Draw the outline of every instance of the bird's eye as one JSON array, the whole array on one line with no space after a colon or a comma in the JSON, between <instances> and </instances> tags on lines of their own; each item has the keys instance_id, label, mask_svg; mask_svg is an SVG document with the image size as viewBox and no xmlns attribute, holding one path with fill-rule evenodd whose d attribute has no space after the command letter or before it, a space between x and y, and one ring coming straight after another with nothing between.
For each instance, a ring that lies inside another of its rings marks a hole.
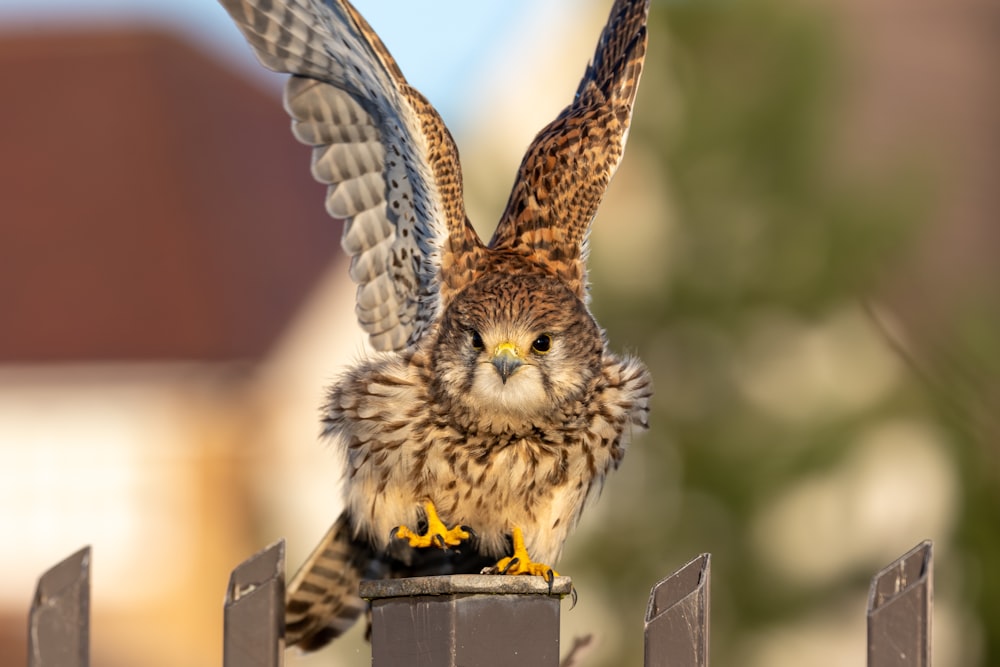
<instances>
[{"instance_id":1,"label":"bird's eye","mask_svg":"<svg viewBox=\"0 0 1000 667\"><path fill-rule=\"evenodd\" d=\"M481 351L485 349L484 343L480 335L477 331L473 330L471 333L471 343L473 348L478 351Z\"/></svg>"},{"instance_id":2,"label":"bird's eye","mask_svg":"<svg viewBox=\"0 0 1000 667\"><path fill-rule=\"evenodd\" d=\"M552 342L552 336L549 334L542 334L536 338L533 343L531 349L534 353L544 355L550 351Z\"/></svg>"}]
</instances>

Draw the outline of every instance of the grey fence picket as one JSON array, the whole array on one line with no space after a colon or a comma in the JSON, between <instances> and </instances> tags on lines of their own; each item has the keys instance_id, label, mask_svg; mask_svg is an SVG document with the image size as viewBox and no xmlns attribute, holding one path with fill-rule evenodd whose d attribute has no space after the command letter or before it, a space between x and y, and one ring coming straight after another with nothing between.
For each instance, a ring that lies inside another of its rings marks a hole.
<instances>
[{"instance_id":1,"label":"grey fence picket","mask_svg":"<svg viewBox=\"0 0 1000 667\"><path fill-rule=\"evenodd\" d=\"M90 583L91 547L85 547L65 559L45 572L39 579L29 613L28 634L28 667L89 667Z\"/></svg>"},{"instance_id":2,"label":"grey fence picket","mask_svg":"<svg viewBox=\"0 0 1000 667\"><path fill-rule=\"evenodd\" d=\"M651 592L646 612L644 634L645 667L707 667L709 658L710 554L702 554L654 586Z\"/></svg>"},{"instance_id":3,"label":"grey fence picket","mask_svg":"<svg viewBox=\"0 0 1000 667\"><path fill-rule=\"evenodd\" d=\"M232 571L226 593L224 609L224 640L223 661L224 667L282 667L284 651L284 602L285 594L284 577L285 543L282 539L250 557Z\"/></svg>"},{"instance_id":4,"label":"grey fence picket","mask_svg":"<svg viewBox=\"0 0 1000 667\"><path fill-rule=\"evenodd\" d=\"M932 542L924 541L878 573L872 580L868 602L868 667L927 667L931 660L931 618L933 594L933 571Z\"/></svg>"}]
</instances>

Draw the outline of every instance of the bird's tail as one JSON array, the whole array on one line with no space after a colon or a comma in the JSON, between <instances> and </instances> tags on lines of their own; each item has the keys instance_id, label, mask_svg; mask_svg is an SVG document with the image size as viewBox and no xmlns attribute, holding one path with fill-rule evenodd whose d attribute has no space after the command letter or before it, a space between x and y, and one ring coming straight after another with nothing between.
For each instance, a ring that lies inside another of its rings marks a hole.
<instances>
[{"instance_id":1,"label":"bird's tail","mask_svg":"<svg viewBox=\"0 0 1000 667\"><path fill-rule=\"evenodd\" d=\"M317 650L348 630L365 609L365 604L358 594L359 584L372 560L372 551L368 544L353 537L348 515L346 510L334 523L289 583L285 600L286 646L297 646L306 651Z\"/></svg>"}]
</instances>

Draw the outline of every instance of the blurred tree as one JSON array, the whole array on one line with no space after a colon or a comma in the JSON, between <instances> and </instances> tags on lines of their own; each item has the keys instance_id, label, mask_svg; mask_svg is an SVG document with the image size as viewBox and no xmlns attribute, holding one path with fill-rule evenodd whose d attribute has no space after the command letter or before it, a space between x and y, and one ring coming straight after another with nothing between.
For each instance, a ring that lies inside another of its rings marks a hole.
<instances>
[{"instance_id":1,"label":"blurred tree","mask_svg":"<svg viewBox=\"0 0 1000 667\"><path fill-rule=\"evenodd\" d=\"M656 298L614 285L613 265L602 263L595 244L594 308L613 341L633 341L651 368L656 384L652 431L637 442L560 569L573 574L587 603L586 579L620 625L603 631L614 645L609 664L641 664L640 620L650 585L702 551L713 552L713 659L720 664L766 664L760 637L846 604L859 654L863 654L863 598L876 569L917 542L909 533L937 538L939 580L960 588L957 594L939 593L939 610L969 623L946 623L968 647L953 654L980 664L1000 663L1000 576L990 563L1000 562L997 467L980 433L969 434L967 410L956 410L950 391L930 392L865 310L881 276L893 268L927 216L923 212L934 190L907 170L865 183L837 171L835 160L840 75L834 22L813 5L757 0L741 2L653 2L650 50L628 151L652 153L676 218L667 278ZM900 495L878 488L884 454L912 453L916 464ZM841 553L787 570L773 556L786 542L819 554L832 533ZM982 345L983 368L996 370L997 327L965 331ZM788 646L787 664L814 664ZM980 653L976 633L982 622L988 632ZM900 528L881 534L882 521Z\"/></svg>"}]
</instances>

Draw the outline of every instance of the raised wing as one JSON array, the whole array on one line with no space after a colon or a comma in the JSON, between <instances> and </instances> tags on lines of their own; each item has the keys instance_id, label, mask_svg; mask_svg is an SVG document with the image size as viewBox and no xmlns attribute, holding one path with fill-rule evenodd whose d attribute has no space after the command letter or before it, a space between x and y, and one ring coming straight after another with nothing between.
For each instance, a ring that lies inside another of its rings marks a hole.
<instances>
[{"instance_id":1,"label":"raised wing","mask_svg":"<svg viewBox=\"0 0 1000 667\"><path fill-rule=\"evenodd\" d=\"M316 179L329 185L325 207L331 216L347 221L341 245L352 258L350 275L358 285L356 312L360 323L377 350L397 350L413 345L436 319L443 304L468 281L467 268L482 245L465 216L458 151L440 116L418 92L409 86L391 55L360 14L345 0L220 0L266 68L292 74L285 91L285 107L293 119L293 132L298 140L314 147L311 170Z\"/></svg>"},{"instance_id":2,"label":"raised wing","mask_svg":"<svg viewBox=\"0 0 1000 667\"><path fill-rule=\"evenodd\" d=\"M622 156L631 119L632 109L646 50L649 0L616 0L599 40L593 59L587 68L572 103L551 123L538 134L524 157L505 211L490 243L490 248L512 250L526 255L566 281L582 300L587 298L586 273L587 238L590 224Z\"/></svg>"}]
</instances>

